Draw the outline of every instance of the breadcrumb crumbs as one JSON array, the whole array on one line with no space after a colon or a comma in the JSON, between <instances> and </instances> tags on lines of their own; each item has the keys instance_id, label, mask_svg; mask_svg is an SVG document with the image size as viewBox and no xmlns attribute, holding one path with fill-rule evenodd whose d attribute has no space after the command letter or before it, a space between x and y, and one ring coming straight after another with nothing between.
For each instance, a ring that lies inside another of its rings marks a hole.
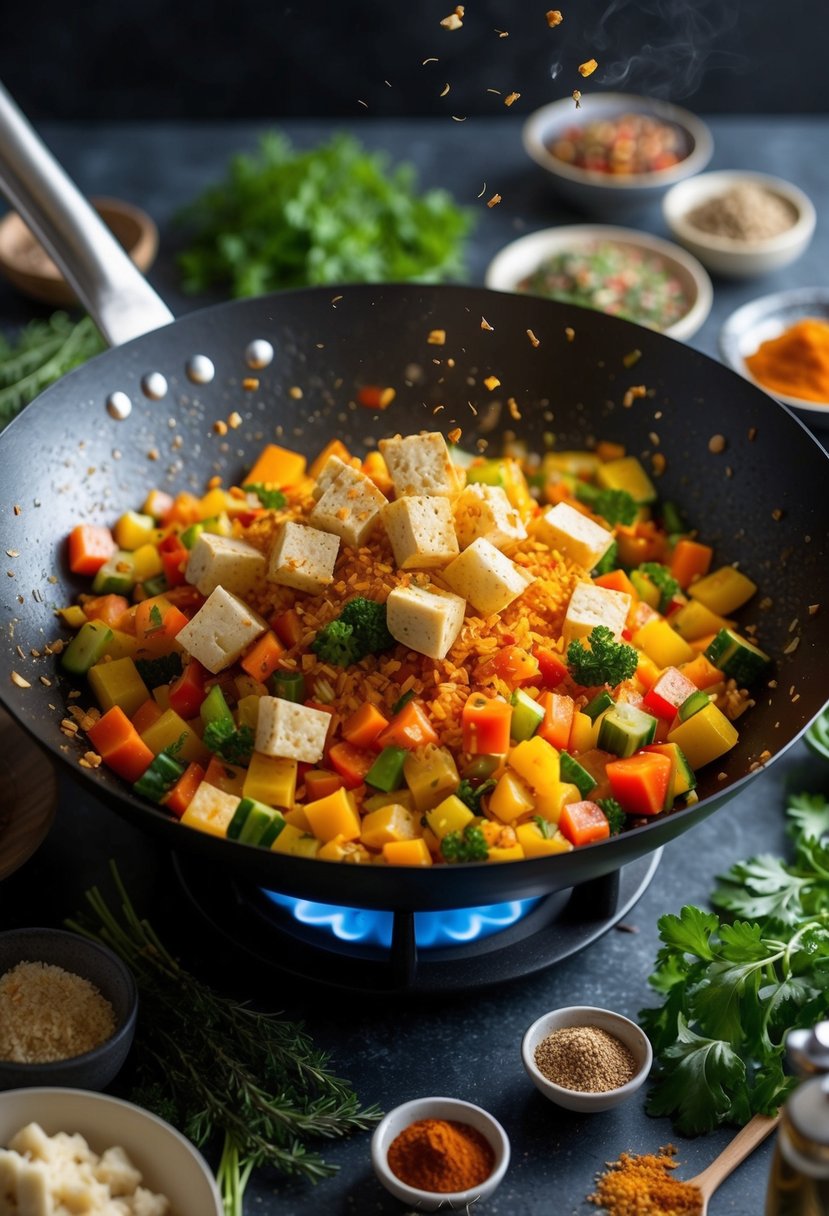
<instances>
[{"instance_id":1,"label":"breadcrumb crumbs","mask_svg":"<svg viewBox=\"0 0 829 1216\"><path fill-rule=\"evenodd\" d=\"M72 1058L95 1048L112 1036L117 1026L113 1007L93 984L84 978L57 966L40 962L22 961L0 977L0 1059L22 1063L41 1063Z\"/></svg>"}]
</instances>

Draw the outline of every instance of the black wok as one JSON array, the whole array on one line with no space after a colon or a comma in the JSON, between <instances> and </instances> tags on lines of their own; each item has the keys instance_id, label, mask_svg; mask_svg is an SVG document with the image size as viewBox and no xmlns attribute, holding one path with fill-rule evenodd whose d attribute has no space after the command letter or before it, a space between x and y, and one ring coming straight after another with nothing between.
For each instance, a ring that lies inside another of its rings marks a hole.
<instances>
[{"instance_id":1,"label":"black wok","mask_svg":"<svg viewBox=\"0 0 829 1216\"><path fill-rule=\"evenodd\" d=\"M827 456L794 415L723 366L675 341L627 323L563 304L463 287L365 286L292 292L210 308L168 325L169 313L114 245L101 245L102 233L7 98L0 96L0 156L7 191L63 265L110 340L123 343L63 379L34 402L0 437L2 548L10 552L1 588L0 701L51 755L70 767L81 787L135 823L210 861L288 894L358 906L425 911L544 894L612 871L695 826L751 781L761 752L776 757L798 737L826 701L825 615L809 613L809 605L829 606ZM335 434L360 451L386 433L450 427L456 420L468 448L484 437L494 451L508 428L538 451L551 431L560 447L582 446L600 437L624 443L631 454L664 453L660 493L676 502L723 562L738 561L762 588L740 619L758 624L760 643L775 657L776 687L757 691L758 704L741 719L738 747L700 774L699 804L573 854L503 865L423 869L354 868L279 856L191 831L136 797L110 772L79 767L83 744L73 744L58 730L70 685L57 673L55 660L29 657L61 632L52 611L84 589L67 569L64 538L78 520L111 523L123 509L139 506L149 486L200 491L213 474L236 483L265 441L279 440L312 456ZM520 406L521 422L489 411L479 383L492 372ZM353 402L361 384L393 384L398 394L389 411L375 415ZM256 338L270 341L276 352L271 365L252 374L245 351ZM194 355L208 356L216 370L212 381L193 384L185 369ZM142 392L142 377L161 372L169 385L165 398L153 401ZM110 415L106 402L115 391L128 395L133 411L121 422ZM623 392L634 383L645 383L655 395L623 409ZM237 410L244 424L219 437L212 424ZM713 456L707 443L714 433L726 436L727 450ZM432 328L448 331L444 349L426 344ZM34 194L26 183L36 153L41 173ZM626 370L622 359L636 347L643 353L634 370ZM240 382L255 373L261 384L252 394ZM11 679L14 670L32 684L21 689Z\"/></svg>"}]
</instances>

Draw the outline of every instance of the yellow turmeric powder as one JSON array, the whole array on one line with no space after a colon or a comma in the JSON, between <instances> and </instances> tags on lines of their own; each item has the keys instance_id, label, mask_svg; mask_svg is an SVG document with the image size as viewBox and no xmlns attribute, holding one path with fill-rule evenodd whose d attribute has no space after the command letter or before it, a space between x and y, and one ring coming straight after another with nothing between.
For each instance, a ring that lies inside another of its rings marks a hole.
<instances>
[{"instance_id":1,"label":"yellow turmeric powder","mask_svg":"<svg viewBox=\"0 0 829 1216\"><path fill-rule=\"evenodd\" d=\"M746 358L745 362L753 377L765 388L792 397L822 403L829 403L829 321L813 318L805 318L796 322L776 338L763 342L754 354Z\"/></svg>"},{"instance_id":2,"label":"yellow turmeric powder","mask_svg":"<svg viewBox=\"0 0 829 1216\"><path fill-rule=\"evenodd\" d=\"M595 1192L588 1196L588 1201L605 1210L608 1216L699 1216L702 1205L702 1195L697 1186L672 1177L670 1171L676 1168L674 1157L676 1150L672 1144L660 1149L658 1154L642 1154L622 1153L617 1161L608 1163L608 1169L597 1177Z\"/></svg>"}]
</instances>

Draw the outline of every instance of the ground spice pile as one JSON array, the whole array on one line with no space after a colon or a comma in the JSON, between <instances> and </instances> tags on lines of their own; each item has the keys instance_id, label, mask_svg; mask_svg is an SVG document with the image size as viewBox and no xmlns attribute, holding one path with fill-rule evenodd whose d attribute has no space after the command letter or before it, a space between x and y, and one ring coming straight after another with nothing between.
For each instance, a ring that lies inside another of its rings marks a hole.
<instances>
[{"instance_id":1,"label":"ground spice pile","mask_svg":"<svg viewBox=\"0 0 829 1216\"><path fill-rule=\"evenodd\" d=\"M484 1136L474 1128L461 1122L436 1119L423 1119L415 1122L401 1132L390 1145L388 1152L388 1164L393 1173L405 1184L422 1190L440 1193L460 1192L478 1186L488 1178L494 1165L494 1151Z\"/></svg>"},{"instance_id":2,"label":"ground spice pile","mask_svg":"<svg viewBox=\"0 0 829 1216\"><path fill-rule=\"evenodd\" d=\"M606 1030L593 1026L561 1027L547 1035L535 1048L535 1062L542 1074L556 1085L575 1091L597 1093L616 1089L630 1081L638 1069L631 1052L620 1040Z\"/></svg>"},{"instance_id":3,"label":"ground spice pile","mask_svg":"<svg viewBox=\"0 0 829 1216\"><path fill-rule=\"evenodd\" d=\"M0 1059L22 1063L42 1063L72 1058L91 1050L112 1036L117 1026L113 1007L89 981L60 967L40 962L23 961L0 977Z\"/></svg>"},{"instance_id":4,"label":"ground spice pile","mask_svg":"<svg viewBox=\"0 0 829 1216\"><path fill-rule=\"evenodd\" d=\"M829 322L820 318L803 318L792 325L777 337L764 341L755 353L747 357L745 362L753 377L766 388L791 396L824 403L829 401Z\"/></svg>"},{"instance_id":5,"label":"ground spice pile","mask_svg":"<svg viewBox=\"0 0 829 1216\"><path fill-rule=\"evenodd\" d=\"M658 1154L637 1154L622 1153L617 1161L608 1163L608 1169L597 1177L595 1192L588 1196L589 1202L605 1210L608 1216L699 1216L702 1206L702 1194L695 1185L670 1176L676 1167L675 1146L669 1145L660 1149Z\"/></svg>"},{"instance_id":6,"label":"ground spice pile","mask_svg":"<svg viewBox=\"0 0 829 1216\"><path fill-rule=\"evenodd\" d=\"M753 182L739 183L723 194L713 197L690 211L686 220L696 228L711 235L747 242L761 241L775 237L793 226L797 218L794 208L785 200L771 191Z\"/></svg>"}]
</instances>

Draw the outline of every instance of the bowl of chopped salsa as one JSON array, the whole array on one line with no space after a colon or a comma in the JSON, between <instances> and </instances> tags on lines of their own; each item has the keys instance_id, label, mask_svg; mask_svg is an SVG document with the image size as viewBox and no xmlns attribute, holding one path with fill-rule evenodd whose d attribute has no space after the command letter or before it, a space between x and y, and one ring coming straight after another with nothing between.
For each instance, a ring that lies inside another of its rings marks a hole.
<instances>
[{"instance_id":1,"label":"bowl of chopped salsa","mask_svg":"<svg viewBox=\"0 0 829 1216\"><path fill-rule=\"evenodd\" d=\"M691 255L667 241L627 228L595 225L578 225L540 230L510 243L492 260L486 274L486 285L497 290L525 293L560 300L624 318L679 339L688 339L701 327L710 310L714 291L706 271Z\"/></svg>"}]
</instances>

